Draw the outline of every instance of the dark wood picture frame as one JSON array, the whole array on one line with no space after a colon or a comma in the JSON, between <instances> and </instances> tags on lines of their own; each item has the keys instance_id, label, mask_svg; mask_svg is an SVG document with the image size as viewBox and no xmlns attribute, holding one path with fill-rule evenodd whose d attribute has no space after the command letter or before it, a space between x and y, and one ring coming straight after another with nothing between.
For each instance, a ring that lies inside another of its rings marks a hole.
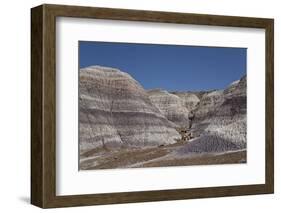
<instances>
[{"instance_id":1,"label":"dark wood picture frame","mask_svg":"<svg viewBox=\"0 0 281 213\"><path fill-rule=\"evenodd\" d=\"M274 193L274 20L272 19L241 17L193 14L162 12L118 9L85 7L75 6L50 5L42 5L31 9L31 204L44 208L75 206L107 204L141 202L213 197L247 195L260 194ZM56 195L56 78L56 17L70 17L103 19L170 23L221 26L256 28L265 29L266 38L266 74L266 135L265 139L266 145L265 154L266 158L265 175L265 184L215 187L184 189L178 189L151 191L130 192L59 196Z\"/></svg>"}]
</instances>

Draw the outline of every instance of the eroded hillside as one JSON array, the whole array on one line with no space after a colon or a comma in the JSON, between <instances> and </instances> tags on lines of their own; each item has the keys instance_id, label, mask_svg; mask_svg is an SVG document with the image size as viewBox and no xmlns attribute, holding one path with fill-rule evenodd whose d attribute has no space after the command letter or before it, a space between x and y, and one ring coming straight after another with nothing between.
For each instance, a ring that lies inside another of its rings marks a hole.
<instances>
[{"instance_id":1,"label":"eroded hillside","mask_svg":"<svg viewBox=\"0 0 281 213\"><path fill-rule=\"evenodd\" d=\"M163 166L232 163L246 162L246 76L232 83L223 90L219 90L196 92L170 92L160 89L146 91L139 83L128 74L117 69L97 66L92 66L80 70L79 93L79 110L80 136L79 140L80 152L80 169L86 169L136 167ZM191 136L184 140L180 132L183 128Z\"/></svg>"}]
</instances>

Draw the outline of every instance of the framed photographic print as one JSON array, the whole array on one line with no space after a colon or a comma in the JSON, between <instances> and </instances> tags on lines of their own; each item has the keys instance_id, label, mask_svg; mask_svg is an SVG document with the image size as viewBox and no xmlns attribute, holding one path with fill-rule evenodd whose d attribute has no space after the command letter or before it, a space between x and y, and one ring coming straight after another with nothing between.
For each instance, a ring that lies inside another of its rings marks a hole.
<instances>
[{"instance_id":1,"label":"framed photographic print","mask_svg":"<svg viewBox=\"0 0 281 213\"><path fill-rule=\"evenodd\" d=\"M274 19L193 14L55 5L42 5L31 9L31 97L32 126L31 139L31 204L44 208L170 200L274 193Z\"/></svg>"}]
</instances>

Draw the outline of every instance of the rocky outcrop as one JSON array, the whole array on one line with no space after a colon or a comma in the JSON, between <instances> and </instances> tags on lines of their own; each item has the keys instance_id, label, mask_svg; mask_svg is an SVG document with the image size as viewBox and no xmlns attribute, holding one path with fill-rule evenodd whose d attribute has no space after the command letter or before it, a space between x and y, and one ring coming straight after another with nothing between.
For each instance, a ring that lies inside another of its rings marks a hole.
<instances>
[{"instance_id":1,"label":"rocky outcrop","mask_svg":"<svg viewBox=\"0 0 281 213\"><path fill-rule=\"evenodd\" d=\"M198 106L200 102L200 101L199 97L195 94L191 92L173 92L175 93L171 93L181 98L184 103L185 107L190 111L191 111L195 110Z\"/></svg>"},{"instance_id":2,"label":"rocky outcrop","mask_svg":"<svg viewBox=\"0 0 281 213\"><path fill-rule=\"evenodd\" d=\"M239 80L235 81L228 86L224 91L224 96L225 98L238 97L246 97L246 90L247 78L248 77L244 76Z\"/></svg>"},{"instance_id":3,"label":"rocky outcrop","mask_svg":"<svg viewBox=\"0 0 281 213\"><path fill-rule=\"evenodd\" d=\"M246 132L247 128L246 113L247 103L246 96L246 75L239 80L233 82L226 88L222 90L216 90L201 92L172 92L184 101L187 109L194 112L195 117L191 131L192 131L195 138L184 146L183 150L179 150L184 153L191 152L220 152L244 149L246 148ZM192 94L198 98L195 98L190 95ZM185 97L192 97L189 99Z\"/></svg>"},{"instance_id":4,"label":"rocky outcrop","mask_svg":"<svg viewBox=\"0 0 281 213\"><path fill-rule=\"evenodd\" d=\"M246 91L247 81L246 76L232 83L226 89L209 91L185 92L170 92L160 89L146 90L134 79L127 73L114 68L95 66L80 69L79 80L79 121L80 169L139 167L149 165L193 165L192 161L196 158L200 159L195 164L239 163L246 162L246 145L247 127L246 112L247 104ZM236 159L230 159L224 154L232 154ZM201 161L203 156L207 156L207 161ZM184 141L184 135L188 135L188 139ZM210 155L214 161L209 162Z\"/></svg>"},{"instance_id":5,"label":"rocky outcrop","mask_svg":"<svg viewBox=\"0 0 281 213\"><path fill-rule=\"evenodd\" d=\"M196 112L197 119L196 120L198 126L203 125L205 127L201 134L204 135L208 135L214 138L220 138L220 141L224 140L224 144L228 143L235 144L237 149L242 149L246 148L246 132L247 128L246 109L246 75L239 80L231 84L224 90L215 91L204 95Z\"/></svg>"},{"instance_id":6,"label":"rocky outcrop","mask_svg":"<svg viewBox=\"0 0 281 213\"><path fill-rule=\"evenodd\" d=\"M161 89L157 89L145 91L139 83L128 74L117 69L97 66L92 66L86 68L80 69L79 92L79 97L80 153L85 153L95 148L111 149L115 150L124 147L144 147L156 146L175 143L181 137L175 129L190 127L194 137L193 139L179 148L178 153L187 153L221 152L246 149L246 106L246 76L232 83L226 88L222 90L218 90L197 92L169 92ZM191 125L189 116L191 113L195 115Z\"/></svg>"},{"instance_id":7,"label":"rocky outcrop","mask_svg":"<svg viewBox=\"0 0 281 213\"><path fill-rule=\"evenodd\" d=\"M202 97L200 102L197 108L196 109L196 118L200 120L200 119L204 119L208 116L212 115L218 108L222 103L224 99L223 94L223 90L217 90L207 93L205 93Z\"/></svg>"},{"instance_id":8,"label":"rocky outcrop","mask_svg":"<svg viewBox=\"0 0 281 213\"><path fill-rule=\"evenodd\" d=\"M106 149L112 147L117 148L125 146L152 146L175 143L175 139L180 137L174 127L175 125L171 122L160 112L158 108L153 105L147 93L137 81L133 79L130 75L117 69L97 66L92 66L86 68L80 69L79 84L79 99L80 149L80 153L88 151L94 148L101 147Z\"/></svg>"},{"instance_id":9,"label":"rocky outcrop","mask_svg":"<svg viewBox=\"0 0 281 213\"><path fill-rule=\"evenodd\" d=\"M147 91L148 94L151 101L160 111L167 119L174 123L179 127L188 127L189 125L189 117L188 119L189 110L187 109L185 101L176 95L170 93L164 90L158 89L154 90L151 90Z\"/></svg>"}]
</instances>

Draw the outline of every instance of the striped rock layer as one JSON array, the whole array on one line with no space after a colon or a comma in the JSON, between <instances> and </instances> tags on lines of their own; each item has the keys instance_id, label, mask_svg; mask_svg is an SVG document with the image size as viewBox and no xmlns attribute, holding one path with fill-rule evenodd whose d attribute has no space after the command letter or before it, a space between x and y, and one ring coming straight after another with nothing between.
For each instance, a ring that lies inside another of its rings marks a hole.
<instances>
[{"instance_id":1,"label":"striped rock layer","mask_svg":"<svg viewBox=\"0 0 281 213\"><path fill-rule=\"evenodd\" d=\"M185 101L176 95L170 93L164 90L158 90L160 89L156 90L152 90L148 91L148 94L151 101L160 111L166 118L177 125L177 127L188 127L189 123L189 119L188 117L189 111L186 107L185 105Z\"/></svg>"},{"instance_id":2,"label":"striped rock layer","mask_svg":"<svg viewBox=\"0 0 281 213\"><path fill-rule=\"evenodd\" d=\"M195 115L191 130L196 138L183 147L178 153L203 152L221 152L246 148L246 131L247 127L246 114L246 76L232 83L223 90L219 90L196 92L169 92L159 89L145 91L139 83L128 74L117 69L97 66L92 66L80 70L79 88L80 98L79 102L80 146L80 154L98 147L107 148L115 148L141 146L155 146L174 143L181 137L175 129L178 127L187 127L189 124L188 116L191 110Z\"/></svg>"},{"instance_id":3,"label":"striped rock layer","mask_svg":"<svg viewBox=\"0 0 281 213\"><path fill-rule=\"evenodd\" d=\"M175 143L175 139L180 137L174 128L174 124L167 119L151 102L148 95L141 85L128 74L117 69L98 66L93 66L81 69L80 68L79 85L79 113L80 153L99 147L108 148L112 147L143 146L151 146Z\"/></svg>"},{"instance_id":4,"label":"striped rock layer","mask_svg":"<svg viewBox=\"0 0 281 213\"><path fill-rule=\"evenodd\" d=\"M173 92L172 94L176 95L177 96L182 99L183 102L185 106L188 110L188 111L192 111L196 109L197 108L199 103L200 103L200 101L199 97L195 94L191 92Z\"/></svg>"},{"instance_id":5,"label":"striped rock layer","mask_svg":"<svg viewBox=\"0 0 281 213\"><path fill-rule=\"evenodd\" d=\"M195 111L196 117L195 122L197 125L197 130L199 126L204 127L204 132L203 130L202 135L207 135L214 139L218 139L225 144L229 144L231 146L225 148L226 150L241 149L246 148L247 123L246 114L247 105L246 90L246 75L239 80L232 83L227 88L223 90L219 90L204 94L201 99L200 103L198 107Z\"/></svg>"}]
</instances>

